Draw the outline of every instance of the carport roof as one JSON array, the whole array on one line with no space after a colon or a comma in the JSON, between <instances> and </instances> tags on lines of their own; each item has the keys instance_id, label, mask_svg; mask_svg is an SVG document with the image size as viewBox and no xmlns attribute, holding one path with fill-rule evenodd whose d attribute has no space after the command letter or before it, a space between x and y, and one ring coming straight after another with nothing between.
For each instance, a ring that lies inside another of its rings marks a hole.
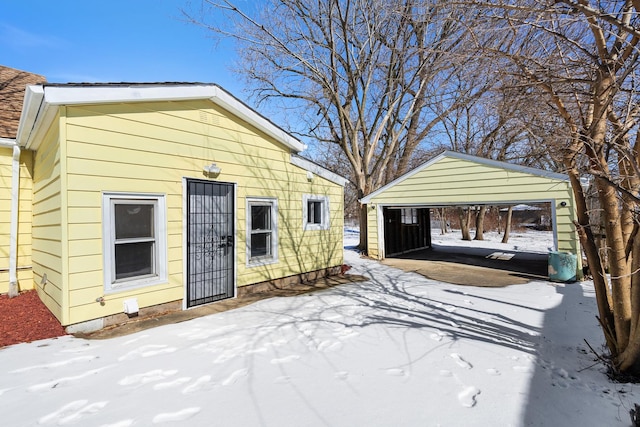
<instances>
[{"instance_id":1,"label":"carport roof","mask_svg":"<svg viewBox=\"0 0 640 427\"><path fill-rule=\"evenodd\" d=\"M493 167L519 172L525 173L542 177L565 181L569 181L568 175L552 172L494 160L452 151L446 150L432 159L408 172L386 185L371 193L360 200L361 203L366 204L370 203L371 199L390 188L400 183L436 163L444 158L451 158L469 161Z\"/></svg>"}]
</instances>

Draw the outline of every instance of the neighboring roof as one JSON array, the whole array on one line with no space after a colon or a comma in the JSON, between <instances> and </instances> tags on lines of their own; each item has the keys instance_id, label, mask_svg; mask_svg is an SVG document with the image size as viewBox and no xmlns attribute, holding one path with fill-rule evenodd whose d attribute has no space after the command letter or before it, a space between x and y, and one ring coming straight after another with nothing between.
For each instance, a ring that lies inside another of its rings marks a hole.
<instances>
[{"instance_id":1,"label":"neighboring roof","mask_svg":"<svg viewBox=\"0 0 640 427\"><path fill-rule=\"evenodd\" d=\"M20 145L29 149L37 149L38 132L43 131L54 117L58 107L64 105L100 104L113 103L200 100L210 100L280 142L296 153L305 150L305 145L216 84L197 83L70 83L68 84L48 84L27 86L23 110L16 138Z\"/></svg>"},{"instance_id":2,"label":"neighboring roof","mask_svg":"<svg viewBox=\"0 0 640 427\"><path fill-rule=\"evenodd\" d=\"M302 157L295 155L291 155L291 163L308 171L313 173L341 186L345 186L348 181L347 179L333 172L332 172L318 164Z\"/></svg>"},{"instance_id":3,"label":"neighboring roof","mask_svg":"<svg viewBox=\"0 0 640 427\"><path fill-rule=\"evenodd\" d=\"M361 199L360 202L367 205L374 197L388 189L398 184L445 158L451 158L463 160L501 169L524 173L536 176L569 182L569 177L566 175L518 165L489 159L447 150L425 163L406 173L395 180L373 192Z\"/></svg>"},{"instance_id":4,"label":"neighboring roof","mask_svg":"<svg viewBox=\"0 0 640 427\"><path fill-rule=\"evenodd\" d=\"M26 86L32 84L44 83L47 79L40 75L4 66L0 66L0 138L15 139L17 134Z\"/></svg>"}]
</instances>

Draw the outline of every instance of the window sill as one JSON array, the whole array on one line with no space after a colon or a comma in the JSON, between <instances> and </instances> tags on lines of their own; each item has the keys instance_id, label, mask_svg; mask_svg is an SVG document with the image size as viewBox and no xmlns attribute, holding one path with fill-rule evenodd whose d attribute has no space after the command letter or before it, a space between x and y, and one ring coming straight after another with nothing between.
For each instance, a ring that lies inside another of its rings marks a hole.
<instances>
[{"instance_id":1,"label":"window sill","mask_svg":"<svg viewBox=\"0 0 640 427\"><path fill-rule=\"evenodd\" d=\"M109 287L105 287L105 294L111 294L129 291L132 290L149 287L168 283L168 279L164 277L153 276L155 277L150 277L134 280L118 282L110 285Z\"/></svg>"},{"instance_id":2,"label":"window sill","mask_svg":"<svg viewBox=\"0 0 640 427\"><path fill-rule=\"evenodd\" d=\"M246 263L246 268L251 268L263 266L270 265L278 263L278 259L274 259L272 258L270 259L257 259L251 260Z\"/></svg>"},{"instance_id":3,"label":"window sill","mask_svg":"<svg viewBox=\"0 0 640 427\"><path fill-rule=\"evenodd\" d=\"M305 224L304 228L304 231L317 231L328 230L329 228L329 226L328 225L318 224Z\"/></svg>"}]
</instances>

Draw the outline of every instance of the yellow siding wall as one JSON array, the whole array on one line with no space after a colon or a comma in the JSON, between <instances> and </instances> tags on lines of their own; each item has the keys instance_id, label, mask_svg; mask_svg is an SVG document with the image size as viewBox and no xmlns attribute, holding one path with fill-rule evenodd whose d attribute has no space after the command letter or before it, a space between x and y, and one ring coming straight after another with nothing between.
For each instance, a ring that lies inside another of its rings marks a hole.
<instances>
[{"instance_id":1,"label":"yellow siding wall","mask_svg":"<svg viewBox=\"0 0 640 427\"><path fill-rule=\"evenodd\" d=\"M66 239L63 235L63 211L62 206L64 199L62 192L64 180L60 178L64 167L64 159L62 155L60 143L60 128L58 120L54 120L52 125L45 135L34 157L33 196L33 241L32 246L33 256L33 279L41 298L54 315L64 324L68 319L68 311L64 305L67 298L64 288L66 280L63 260L64 252L63 243Z\"/></svg>"},{"instance_id":2,"label":"yellow siding wall","mask_svg":"<svg viewBox=\"0 0 640 427\"><path fill-rule=\"evenodd\" d=\"M379 249L379 244L378 221L379 217L378 210L379 210L377 206L375 206L374 209L369 208L367 218L367 254L371 257L380 259L382 254Z\"/></svg>"},{"instance_id":3,"label":"yellow siding wall","mask_svg":"<svg viewBox=\"0 0 640 427\"><path fill-rule=\"evenodd\" d=\"M558 250L579 254L579 240L573 222L575 215L573 195L569 182L501 168L452 157L444 157L406 179L382 192L371 199L371 204L398 205L422 204L427 205L489 203L520 203L528 201L553 201L556 209ZM368 228L369 256L379 257L382 255L378 247L377 224L378 209L369 209ZM561 207L560 202L566 202L566 207Z\"/></svg>"},{"instance_id":4,"label":"yellow siding wall","mask_svg":"<svg viewBox=\"0 0 640 427\"><path fill-rule=\"evenodd\" d=\"M215 162L222 170L216 181L237 183L237 216L236 227L237 285L242 286L271 279L342 264L343 206L342 187L317 176L309 183L305 171L291 164L289 150L229 114L209 101L146 103L66 107L64 150L66 154L66 204L63 209L68 220L68 272L69 316L66 325L123 312L123 299L136 297L141 307L183 299L183 177L203 179L202 166ZM168 282L164 284L104 295L102 245L101 196L103 191L115 192L160 193L166 195L168 231ZM268 266L247 268L245 250L246 226L245 197L275 197L278 201L279 262ZM302 193L329 195L333 226L328 230L302 232ZM95 300L102 296L106 304L100 305Z\"/></svg>"},{"instance_id":5,"label":"yellow siding wall","mask_svg":"<svg viewBox=\"0 0 640 427\"><path fill-rule=\"evenodd\" d=\"M33 289L31 252L32 190L32 176L33 170L32 151L22 150L20 157L20 173L18 225L17 272L19 291ZM0 147L0 294L7 293L9 286L10 227L13 156L13 148Z\"/></svg>"}]
</instances>

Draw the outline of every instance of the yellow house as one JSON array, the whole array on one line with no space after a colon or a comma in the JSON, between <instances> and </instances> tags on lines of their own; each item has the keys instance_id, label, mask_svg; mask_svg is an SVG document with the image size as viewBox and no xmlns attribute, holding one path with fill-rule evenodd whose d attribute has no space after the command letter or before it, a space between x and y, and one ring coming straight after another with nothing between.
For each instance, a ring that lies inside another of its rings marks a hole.
<instances>
[{"instance_id":1,"label":"yellow house","mask_svg":"<svg viewBox=\"0 0 640 427\"><path fill-rule=\"evenodd\" d=\"M577 276L582 277L581 257L579 240L574 223L576 216L573 194L568 176L560 174L488 159L451 151L446 151L360 200L367 205L367 223L368 255L381 260L389 255L430 247L430 209L449 206L512 205L523 203L549 203L551 208L555 250L577 255Z\"/></svg>"},{"instance_id":2,"label":"yellow house","mask_svg":"<svg viewBox=\"0 0 640 427\"><path fill-rule=\"evenodd\" d=\"M39 84L47 81L43 76L0 65L0 136L0 293L8 293L9 283L13 284L11 292L18 293L17 281L30 284L32 280L31 263L31 212L30 197L31 191L32 157L30 152L22 152L16 145L15 139L22 109L25 86L29 84ZM19 204L18 194L24 195L24 201Z\"/></svg>"},{"instance_id":3,"label":"yellow house","mask_svg":"<svg viewBox=\"0 0 640 427\"><path fill-rule=\"evenodd\" d=\"M293 282L338 271L343 262L343 193L344 179L297 155L304 145L215 84L175 84L49 84L28 86L16 139L26 173L21 176L20 206L21 226L27 229L32 272L19 282L22 289L36 288L42 300L68 330L94 330L144 310L189 308L227 298L280 282ZM3 280L0 292L8 286Z\"/></svg>"}]
</instances>

